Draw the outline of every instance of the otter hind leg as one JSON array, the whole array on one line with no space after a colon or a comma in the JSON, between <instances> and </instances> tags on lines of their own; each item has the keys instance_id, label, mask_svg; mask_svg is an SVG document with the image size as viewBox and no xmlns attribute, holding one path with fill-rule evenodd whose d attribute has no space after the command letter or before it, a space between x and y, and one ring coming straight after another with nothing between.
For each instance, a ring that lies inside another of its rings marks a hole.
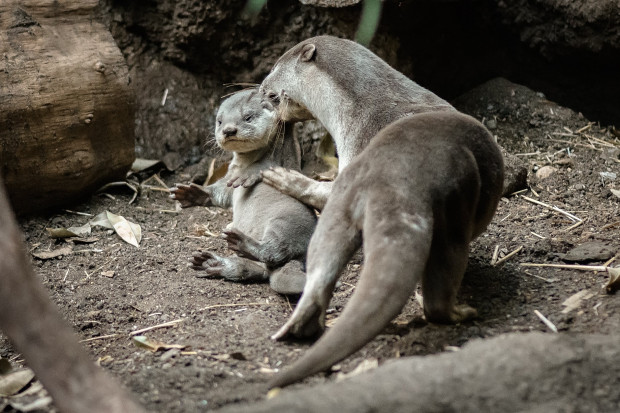
<instances>
[{"instance_id":1,"label":"otter hind leg","mask_svg":"<svg viewBox=\"0 0 620 413\"><path fill-rule=\"evenodd\" d=\"M201 278L223 278L230 281L239 282L264 282L268 280L269 276L269 272L263 264L258 262L243 258L234 256L228 257L223 257L208 251L197 253L190 259L191 267L198 271L205 271L196 277Z\"/></svg>"},{"instance_id":2,"label":"otter hind leg","mask_svg":"<svg viewBox=\"0 0 620 413\"><path fill-rule=\"evenodd\" d=\"M311 239L308 252L306 281L301 298L289 320L272 338L276 340L291 338L304 338L316 336L324 330L325 313L332 296L334 288L341 271L353 254L361 246L361 233L350 220L349 216L341 211L345 210L335 198L329 209L319 221L315 232Z\"/></svg>"},{"instance_id":3,"label":"otter hind leg","mask_svg":"<svg viewBox=\"0 0 620 413\"><path fill-rule=\"evenodd\" d=\"M467 305L456 305L456 297L467 265L469 246L466 242L456 243L458 242L448 243L434 242L422 283L424 313L428 321L440 323L457 323L477 317L477 310Z\"/></svg>"},{"instance_id":4,"label":"otter hind leg","mask_svg":"<svg viewBox=\"0 0 620 413\"><path fill-rule=\"evenodd\" d=\"M270 276L270 287L275 291L281 294L289 295L300 294L302 293L306 280L306 275L301 262L297 260L291 260L280 268L273 270Z\"/></svg>"}]
</instances>

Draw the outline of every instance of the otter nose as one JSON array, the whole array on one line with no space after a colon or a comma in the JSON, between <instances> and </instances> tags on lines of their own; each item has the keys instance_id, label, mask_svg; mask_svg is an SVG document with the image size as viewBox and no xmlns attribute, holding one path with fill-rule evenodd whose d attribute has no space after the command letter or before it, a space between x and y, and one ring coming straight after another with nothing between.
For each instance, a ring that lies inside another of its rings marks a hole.
<instances>
[{"instance_id":1,"label":"otter nose","mask_svg":"<svg viewBox=\"0 0 620 413\"><path fill-rule=\"evenodd\" d=\"M233 136L237 134L237 129L236 127L231 125L227 125L222 131L223 134L227 137Z\"/></svg>"}]
</instances>

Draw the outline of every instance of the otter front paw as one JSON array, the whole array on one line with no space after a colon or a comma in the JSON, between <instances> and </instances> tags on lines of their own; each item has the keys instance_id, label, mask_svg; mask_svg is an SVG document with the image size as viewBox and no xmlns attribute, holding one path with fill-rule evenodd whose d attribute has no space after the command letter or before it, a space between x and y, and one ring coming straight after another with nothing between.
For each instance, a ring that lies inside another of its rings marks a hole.
<instances>
[{"instance_id":1,"label":"otter front paw","mask_svg":"<svg viewBox=\"0 0 620 413\"><path fill-rule=\"evenodd\" d=\"M185 208L197 206L209 206L211 199L209 194L203 190L203 188L195 184L186 185L177 183L174 187L170 188L170 198L174 200L179 201L182 208Z\"/></svg>"},{"instance_id":2,"label":"otter front paw","mask_svg":"<svg viewBox=\"0 0 620 413\"><path fill-rule=\"evenodd\" d=\"M291 196L295 196L295 194L302 192L306 188L315 182L301 173L296 171L286 169L282 167L274 167L269 169L264 170L261 172L263 181L281 192Z\"/></svg>"},{"instance_id":3,"label":"otter front paw","mask_svg":"<svg viewBox=\"0 0 620 413\"><path fill-rule=\"evenodd\" d=\"M251 174L243 174L234 176L227 181L227 186L231 187L236 188L241 186L245 188L249 188L253 186L262 181L262 177L260 173L255 173Z\"/></svg>"}]
</instances>

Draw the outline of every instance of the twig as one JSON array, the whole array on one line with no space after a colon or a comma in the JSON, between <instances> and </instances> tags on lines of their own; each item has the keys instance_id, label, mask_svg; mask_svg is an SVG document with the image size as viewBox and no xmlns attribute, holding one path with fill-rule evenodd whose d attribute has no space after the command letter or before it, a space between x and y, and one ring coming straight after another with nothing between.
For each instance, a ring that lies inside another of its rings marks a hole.
<instances>
[{"instance_id":1,"label":"twig","mask_svg":"<svg viewBox=\"0 0 620 413\"><path fill-rule=\"evenodd\" d=\"M590 122L590 123L583 127L579 129L574 133L579 134L588 130L592 127L594 123L592 122Z\"/></svg>"},{"instance_id":2,"label":"twig","mask_svg":"<svg viewBox=\"0 0 620 413\"><path fill-rule=\"evenodd\" d=\"M175 325L185 320L183 319L178 319L172 321L145 328L131 332L130 335L131 336L137 335L142 333L156 329L168 327Z\"/></svg>"},{"instance_id":3,"label":"twig","mask_svg":"<svg viewBox=\"0 0 620 413\"><path fill-rule=\"evenodd\" d=\"M565 216L574 222L578 222L582 221L581 219L570 213L566 211L554 206L528 197L523 195L521 195L522 198L529 202L545 207L561 214Z\"/></svg>"},{"instance_id":4,"label":"twig","mask_svg":"<svg viewBox=\"0 0 620 413\"><path fill-rule=\"evenodd\" d=\"M495 265L497 261L499 252L499 243L495 248L493 253L492 256L490 264L493 265Z\"/></svg>"},{"instance_id":5,"label":"twig","mask_svg":"<svg viewBox=\"0 0 620 413\"><path fill-rule=\"evenodd\" d=\"M534 263L521 263L520 266L533 267L545 267L565 269L585 270L590 271L608 271L609 267L603 266L593 266L574 264L556 264Z\"/></svg>"},{"instance_id":6,"label":"twig","mask_svg":"<svg viewBox=\"0 0 620 413\"><path fill-rule=\"evenodd\" d=\"M494 265L495 266L497 266L503 263L518 253L523 249L523 246L520 246L505 256L498 260L497 261Z\"/></svg>"},{"instance_id":7,"label":"twig","mask_svg":"<svg viewBox=\"0 0 620 413\"><path fill-rule=\"evenodd\" d=\"M94 215L89 213L82 212L65 209L64 211L68 213L84 216L91 217L95 216Z\"/></svg>"},{"instance_id":8,"label":"twig","mask_svg":"<svg viewBox=\"0 0 620 413\"><path fill-rule=\"evenodd\" d=\"M529 272L525 270L524 272L528 275L529 275L542 280L546 282L551 283L555 282L557 280L553 279L545 278L535 274Z\"/></svg>"},{"instance_id":9,"label":"twig","mask_svg":"<svg viewBox=\"0 0 620 413\"><path fill-rule=\"evenodd\" d=\"M539 319L549 328L552 332L557 333L558 331L556 326L541 313L537 310L534 310L534 312Z\"/></svg>"},{"instance_id":10,"label":"twig","mask_svg":"<svg viewBox=\"0 0 620 413\"><path fill-rule=\"evenodd\" d=\"M601 227L601 230L605 230L616 226L620 225L620 221L617 221L612 223L604 225L605 226Z\"/></svg>"},{"instance_id":11,"label":"twig","mask_svg":"<svg viewBox=\"0 0 620 413\"><path fill-rule=\"evenodd\" d=\"M220 304L208 306L197 310L195 311L203 311L218 308L234 307L253 306L271 305L271 303L266 303L252 302L254 303L234 304Z\"/></svg>"},{"instance_id":12,"label":"twig","mask_svg":"<svg viewBox=\"0 0 620 413\"><path fill-rule=\"evenodd\" d=\"M582 220L578 222L563 230L565 232L569 232L578 227L582 225L585 222Z\"/></svg>"},{"instance_id":13,"label":"twig","mask_svg":"<svg viewBox=\"0 0 620 413\"><path fill-rule=\"evenodd\" d=\"M540 239L545 239L547 238L543 236L536 233L532 231L530 233L536 237Z\"/></svg>"},{"instance_id":14,"label":"twig","mask_svg":"<svg viewBox=\"0 0 620 413\"><path fill-rule=\"evenodd\" d=\"M80 340L79 343L91 342L92 341L104 339L111 338L118 336L118 334L108 334L110 335L106 335L94 337L87 339Z\"/></svg>"}]
</instances>

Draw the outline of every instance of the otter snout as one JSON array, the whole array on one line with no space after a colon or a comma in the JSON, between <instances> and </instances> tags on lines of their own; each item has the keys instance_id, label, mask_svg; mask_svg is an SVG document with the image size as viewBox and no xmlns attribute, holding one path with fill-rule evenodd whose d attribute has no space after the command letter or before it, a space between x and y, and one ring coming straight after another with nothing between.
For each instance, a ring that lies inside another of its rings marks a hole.
<instances>
[{"instance_id":1,"label":"otter snout","mask_svg":"<svg viewBox=\"0 0 620 413\"><path fill-rule=\"evenodd\" d=\"M238 131L237 127L233 125L227 125L223 128L222 133L224 136L225 137L231 137L236 135Z\"/></svg>"}]
</instances>

